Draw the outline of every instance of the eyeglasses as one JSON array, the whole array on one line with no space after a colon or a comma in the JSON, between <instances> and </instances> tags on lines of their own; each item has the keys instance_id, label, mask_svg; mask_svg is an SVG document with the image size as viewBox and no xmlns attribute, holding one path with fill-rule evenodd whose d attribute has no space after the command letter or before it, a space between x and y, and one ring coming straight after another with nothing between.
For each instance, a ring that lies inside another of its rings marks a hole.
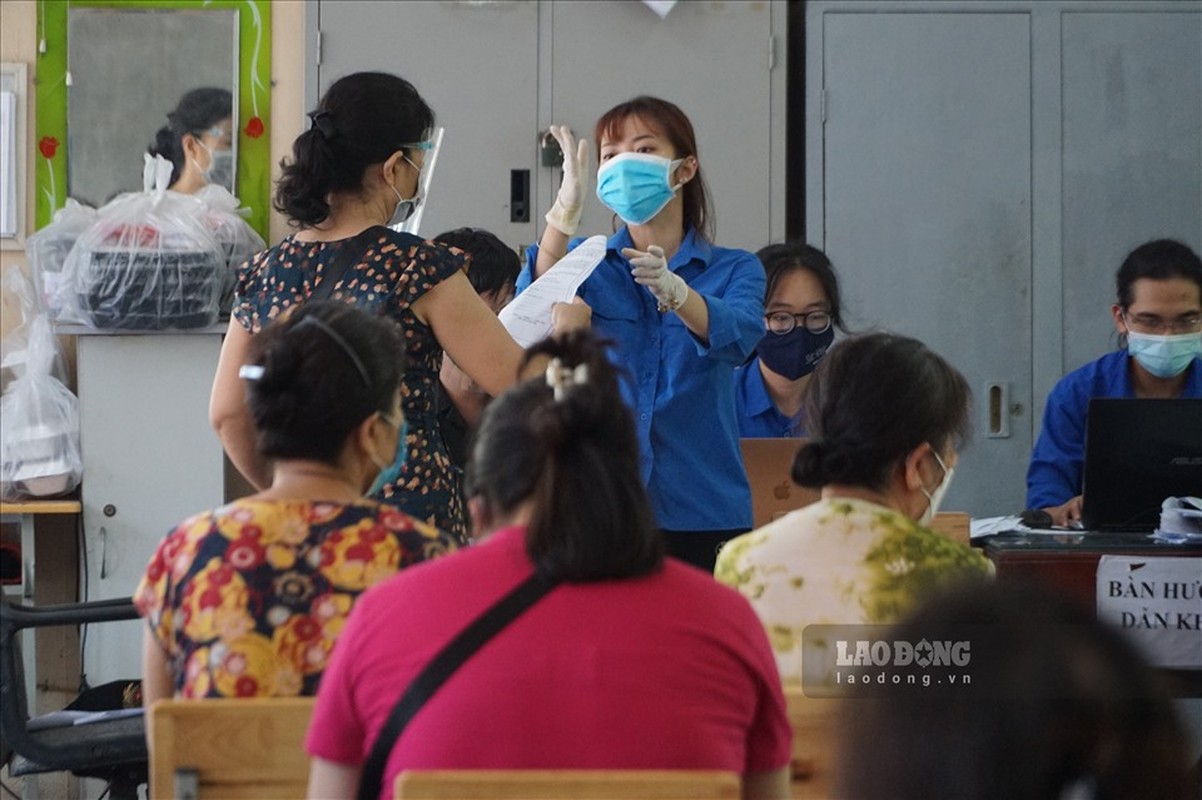
<instances>
[{"instance_id":1,"label":"eyeglasses","mask_svg":"<svg viewBox=\"0 0 1202 800\"><path fill-rule=\"evenodd\" d=\"M832 321L831 313L824 310L819 310L796 314L784 311L778 311L766 314L764 318L766 323L767 330L778 335L785 335L792 331L799 325L803 326L809 333L820 334L825 332L830 328Z\"/></svg>"},{"instance_id":2,"label":"eyeglasses","mask_svg":"<svg viewBox=\"0 0 1202 800\"><path fill-rule=\"evenodd\" d=\"M1202 331L1202 315L1195 314L1179 317L1174 320L1165 320L1154 315L1141 314L1129 317L1125 312L1123 318L1128 328L1136 332L1157 335L1162 335L1167 333L1178 334L1188 334Z\"/></svg>"}]
</instances>

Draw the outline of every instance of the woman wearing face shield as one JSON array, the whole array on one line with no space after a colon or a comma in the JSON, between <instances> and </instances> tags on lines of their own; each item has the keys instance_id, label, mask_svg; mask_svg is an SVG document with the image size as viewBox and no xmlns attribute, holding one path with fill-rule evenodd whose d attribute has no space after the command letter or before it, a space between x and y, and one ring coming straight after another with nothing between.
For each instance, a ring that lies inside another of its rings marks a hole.
<instances>
[{"instance_id":1,"label":"woman wearing face shield","mask_svg":"<svg viewBox=\"0 0 1202 800\"><path fill-rule=\"evenodd\" d=\"M395 323L334 300L294 308L257 335L239 368L261 452L277 462L272 482L264 491L183 521L160 544L134 597L149 626L145 631L143 696L147 707L161 697L293 696L314 694L333 645L358 594L407 566L455 550L454 540L427 524L362 495L379 473L395 460L406 419L400 404L401 332Z\"/></svg>"},{"instance_id":2,"label":"woman wearing face shield","mask_svg":"<svg viewBox=\"0 0 1202 800\"><path fill-rule=\"evenodd\" d=\"M756 358L735 371L735 394L740 438L791 438L805 435L806 429L802 412L805 398L813 372L833 342L836 327L843 329L841 301L838 281L830 261L822 251L807 244L793 242L766 246L756 253L765 268L767 283L764 317L765 333L756 349Z\"/></svg>"},{"instance_id":3,"label":"woman wearing face shield","mask_svg":"<svg viewBox=\"0 0 1202 800\"><path fill-rule=\"evenodd\" d=\"M771 636L778 666L784 681L801 681L802 632L808 624L891 624L931 591L953 581L985 577L991 569L982 555L927 528L952 480L958 448L968 432L971 392L962 374L918 340L878 332L845 339L831 348L817 369L807 397L806 418L810 436L795 458L792 478L798 485L821 489L821 499L728 543L719 555L714 575L748 597Z\"/></svg>"},{"instance_id":4,"label":"woman wearing face shield","mask_svg":"<svg viewBox=\"0 0 1202 800\"><path fill-rule=\"evenodd\" d=\"M180 100L177 108L168 114L168 125L160 129L148 151L152 155L162 156L173 164L173 172L169 186L171 190L187 194L195 194L209 184L219 185L233 192L233 165L232 97L230 91L220 88L205 87L189 91Z\"/></svg>"},{"instance_id":5,"label":"woman wearing face shield","mask_svg":"<svg viewBox=\"0 0 1202 800\"><path fill-rule=\"evenodd\" d=\"M708 199L691 122L677 105L642 95L608 110L593 131L598 145L597 198L624 223L608 241L605 257L578 293L592 309L594 328L617 344L613 359L627 371L622 395L634 412L641 455L640 467L658 525L665 532L669 554L710 572L720 544L750 528L752 521L750 489L739 451L732 374L748 357L763 334L764 270L751 252L713 245ZM580 240L572 239L579 222L587 184L588 144L563 127L550 129L565 154L563 181L538 248L532 248L516 288L519 292L559 261Z\"/></svg>"},{"instance_id":6,"label":"woman wearing face shield","mask_svg":"<svg viewBox=\"0 0 1202 800\"><path fill-rule=\"evenodd\" d=\"M386 470L372 496L462 538L466 536L466 518L459 490L459 479L439 435L435 400L443 350L483 390L495 396L514 382L522 351L470 285L465 270L468 260L462 252L393 229L410 217L420 200L420 179L434 126L434 113L410 83L386 72L355 73L335 81L310 116L311 128L297 138L276 190L275 205L298 229L277 245L253 257L238 277L230 325L214 379L209 417L234 465L256 488L271 484L271 465L253 447L253 430L237 371L255 334L282 311L305 301L333 271L332 296L399 322L404 332L404 354L410 366L402 381L402 402L408 425L405 459ZM557 331L588 326L587 306L561 303L556 309Z\"/></svg>"}]
</instances>

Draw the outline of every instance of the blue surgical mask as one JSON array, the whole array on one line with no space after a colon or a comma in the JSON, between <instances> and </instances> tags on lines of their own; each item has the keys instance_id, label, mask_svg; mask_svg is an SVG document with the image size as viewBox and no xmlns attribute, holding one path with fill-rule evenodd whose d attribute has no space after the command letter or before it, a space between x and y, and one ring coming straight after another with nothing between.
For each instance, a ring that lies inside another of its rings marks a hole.
<instances>
[{"instance_id":1,"label":"blue surgical mask","mask_svg":"<svg viewBox=\"0 0 1202 800\"><path fill-rule=\"evenodd\" d=\"M385 487L396 483L406 462L407 456L407 435L408 427L406 418L402 423L398 431L397 451L392 464L383 467L366 495L375 497L381 493Z\"/></svg>"},{"instance_id":2,"label":"blue surgical mask","mask_svg":"<svg viewBox=\"0 0 1202 800\"><path fill-rule=\"evenodd\" d=\"M643 225L656 216L673 198L680 185L672 186L671 175L683 160L672 160L647 153L620 153L604 163L597 172L597 195L601 202L611 209L626 223L632 225Z\"/></svg>"},{"instance_id":3,"label":"blue surgical mask","mask_svg":"<svg viewBox=\"0 0 1202 800\"><path fill-rule=\"evenodd\" d=\"M1202 356L1202 333L1192 333L1172 335L1153 335L1129 331L1127 335L1128 351L1144 369L1156 377L1166 379L1176 377L1186 370L1194 359Z\"/></svg>"},{"instance_id":4,"label":"blue surgical mask","mask_svg":"<svg viewBox=\"0 0 1202 800\"><path fill-rule=\"evenodd\" d=\"M791 331L783 335L767 332L756 348L761 361L769 370L790 380L797 380L813 372L833 341L835 332L832 326L820 334L812 333L803 326L797 326Z\"/></svg>"}]
</instances>

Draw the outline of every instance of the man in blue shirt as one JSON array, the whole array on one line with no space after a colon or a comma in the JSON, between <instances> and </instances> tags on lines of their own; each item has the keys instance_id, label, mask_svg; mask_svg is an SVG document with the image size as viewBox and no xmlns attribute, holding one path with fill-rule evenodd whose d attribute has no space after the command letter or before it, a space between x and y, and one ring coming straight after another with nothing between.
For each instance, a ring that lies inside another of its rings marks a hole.
<instances>
[{"instance_id":1,"label":"man in blue shirt","mask_svg":"<svg viewBox=\"0 0 1202 800\"><path fill-rule=\"evenodd\" d=\"M1086 417L1091 397L1169 398L1202 396L1202 263L1196 253L1180 242L1164 239L1145 243L1129 254L1116 275L1117 301L1112 308L1115 325L1125 349L1110 353L1061 378L1048 397L1040 435L1035 445L1028 472L1027 508L1043 508L1057 525L1069 525L1080 520Z\"/></svg>"}]
</instances>

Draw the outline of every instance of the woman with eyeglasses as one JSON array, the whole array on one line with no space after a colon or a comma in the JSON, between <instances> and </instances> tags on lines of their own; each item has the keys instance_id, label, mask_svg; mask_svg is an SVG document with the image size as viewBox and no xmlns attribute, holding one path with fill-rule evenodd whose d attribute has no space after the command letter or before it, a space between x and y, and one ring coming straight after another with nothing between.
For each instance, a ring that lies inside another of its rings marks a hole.
<instances>
[{"instance_id":1,"label":"woman with eyeglasses","mask_svg":"<svg viewBox=\"0 0 1202 800\"><path fill-rule=\"evenodd\" d=\"M237 373L254 336L285 309L303 303L329 279L333 281L332 296L399 322L404 335L402 352L410 365L402 381L402 401L408 425L404 457L385 471L372 496L464 539L467 528L457 472L449 459L438 430L436 397L443 351L487 393L496 395L513 383L522 352L465 276L468 257L460 251L396 230L420 204L420 179L434 124L434 113L410 83L388 73L362 72L336 80L310 115L311 127L297 138L276 190L275 205L298 229L277 245L255 256L239 276L231 319L213 385L209 417L236 468L258 489L271 484L271 466L254 447L253 427ZM588 326L588 307L580 303L555 306L556 331Z\"/></svg>"},{"instance_id":2,"label":"woman with eyeglasses","mask_svg":"<svg viewBox=\"0 0 1202 800\"><path fill-rule=\"evenodd\" d=\"M1079 523L1081 517L1086 419L1090 400L1095 397L1160 398L1202 398L1202 259L1184 243L1163 238L1142 244L1129 253L1116 274L1117 299L1111 310L1121 348L1088 363L1062 378L1048 396L1039 437L1034 446L1027 475L1027 508L1046 511L1055 525L1065 526Z\"/></svg>"},{"instance_id":3,"label":"woman with eyeglasses","mask_svg":"<svg viewBox=\"0 0 1202 800\"><path fill-rule=\"evenodd\" d=\"M598 147L597 198L614 213L616 232L609 238L602 262L584 283L578 295L591 307L594 328L618 344L613 357L627 372L622 395L634 412L641 453L640 471L671 555L710 572L720 544L752 527L751 489L740 458L732 378L734 368L746 360L763 334L764 269L750 252L714 245L710 208L692 123L678 106L658 98L641 96L615 106L600 117L593 132ZM572 238L579 223L587 184L588 144L563 127L550 128L565 155L563 181L538 247L531 249L516 289L519 293L582 240Z\"/></svg>"},{"instance_id":4,"label":"woman with eyeglasses","mask_svg":"<svg viewBox=\"0 0 1202 800\"><path fill-rule=\"evenodd\" d=\"M217 184L233 192L233 164L232 95L227 89L202 86L183 95L175 109L167 114L168 124L159 130L147 151L152 155L159 155L174 164L169 186L171 190L186 194L195 194L209 184Z\"/></svg>"},{"instance_id":5,"label":"woman with eyeglasses","mask_svg":"<svg viewBox=\"0 0 1202 800\"><path fill-rule=\"evenodd\" d=\"M735 396L740 438L790 438L806 435L802 409L812 373L834 340L835 327L842 329L841 304L838 281L830 261L821 250L801 242L768 245L756 253L765 268L767 283L764 317L765 333L757 347L756 357L735 371Z\"/></svg>"},{"instance_id":6,"label":"woman with eyeglasses","mask_svg":"<svg viewBox=\"0 0 1202 800\"><path fill-rule=\"evenodd\" d=\"M990 573L989 562L979 552L928 529L953 478L958 450L968 433L971 392L962 374L919 341L894 334L877 333L846 338L832 347L817 369L806 401L809 438L796 455L791 475L796 484L821 490L821 499L727 543L719 555L714 576L747 596L768 631L783 681L802 681L803 660L815 651L802 647L805 627L816 624L891 624L934 589L961 580L982 578Z\"/></svg>"},{"instance_id":7,"label":"woman with eyeglasses","mask_svg":"<svg viewBox=\"0 0 1202 800\"><path fill-rule=\"evenodd\" d=\"M271 485L260 492L181 522L159 545L134 596L135 604L147 621L143 657L143 697L145 705L172 695L191 698L313 695L353 603L363 591L406 567L456 549L451 536L362 494L398 454L398 433L406 424L399 391L403 365L399 325L336 300L291 308L254 338L239 371L262 455L276 460Z\"/></svg>"}]
</instances>

